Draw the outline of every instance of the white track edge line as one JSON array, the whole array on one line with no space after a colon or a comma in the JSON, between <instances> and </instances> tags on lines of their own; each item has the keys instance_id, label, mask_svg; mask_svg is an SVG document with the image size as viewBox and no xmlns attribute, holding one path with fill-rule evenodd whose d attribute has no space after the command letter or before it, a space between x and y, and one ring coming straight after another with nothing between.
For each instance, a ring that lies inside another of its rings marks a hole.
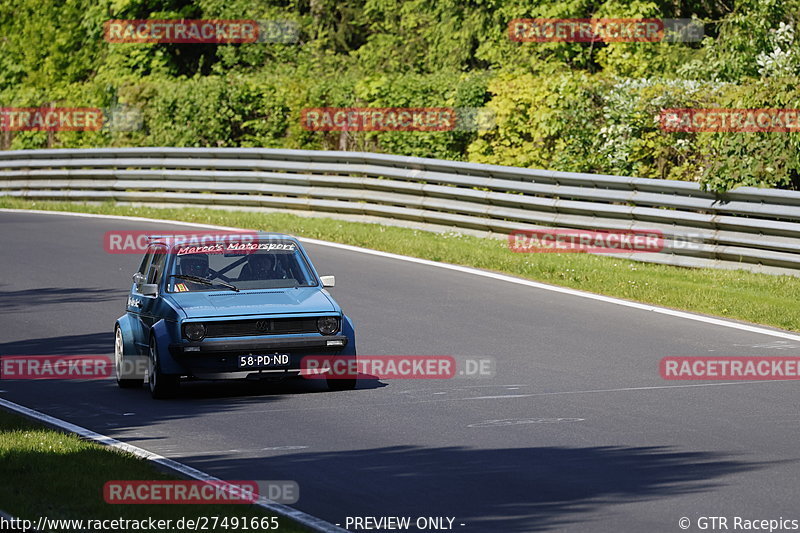
<instances>
[{"instance_id":1,"label":"white track edge line","mask_svg":"<svg viewBox=\"0 0 800 533\"><path fill-rule=\"evenodd\" d=\"M734 329L786 339L800 342L800 334L742 323L666 308L621 299L519 278L508 275L452 264L439 262L349 245L302 237L297 238L302 242L356 252L450 270L568 295L580 297L627 307ZM150 218L99 214L0 208L0 212L15 212L35 214L46 214L120 220L128 220L231 231L255 231L250 229Z\"/></svg>"},{"instance_id":2,"label":"white track edge line","mask_svg":"<svg viewBox=\"0 0 800 533\"><path fill-rule=\"evenodd\" d=\"M76 425L4 399L0 397L0 406L27 417L57 428L76 434L81 437L105 446L135 455L190 478L201 481L227 483L222 480L189 466L138 447L95 432L86 428ZM346 531L326 521L285 505L277 503L260 496L254 505L283 517L289 518L314 531L322 533L346 533Z\"/></svg>"}]
</instances>

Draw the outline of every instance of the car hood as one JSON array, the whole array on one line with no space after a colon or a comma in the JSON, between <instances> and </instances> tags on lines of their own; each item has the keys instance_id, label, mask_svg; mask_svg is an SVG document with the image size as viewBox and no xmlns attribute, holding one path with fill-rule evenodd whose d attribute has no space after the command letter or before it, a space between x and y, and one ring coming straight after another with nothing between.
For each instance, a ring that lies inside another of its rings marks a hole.
<instances>
[{"instance_id":1,"label":"car hood","mask_svg":"<svg viewBox=\"0 0 800 533\"><path fill-rule=\"evenodd\" d=\"M191 292L170 294L173 302L186 313L187 317L196 318L299 313L330 313L339 311L338 306L318 287L307 288L269 289L236 292Z\"/></svg>"}]
</instances>

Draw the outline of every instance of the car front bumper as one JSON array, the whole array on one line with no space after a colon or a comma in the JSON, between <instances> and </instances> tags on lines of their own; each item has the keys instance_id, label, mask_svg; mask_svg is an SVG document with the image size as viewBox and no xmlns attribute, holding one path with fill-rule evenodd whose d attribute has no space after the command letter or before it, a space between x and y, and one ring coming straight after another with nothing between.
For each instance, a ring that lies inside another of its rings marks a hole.
<instances>
[{"instance_id":1,"label":"car front bumper","mask_svg":"<svg viewBox=\"0 0 800 533\"><path fill-rule=\"evenodd\" d=\"M348 337L341 335L330 336L226 339L194 342L173 343L169 345L170 356L185 369L187 374L201 379L266 378L284 377L299 374L304 356L338 355L349 343ZM274 368L243 368L239 366L239 356L274 354L289 354L289 364L284 367Z\"/></svg>"}]
</instances>

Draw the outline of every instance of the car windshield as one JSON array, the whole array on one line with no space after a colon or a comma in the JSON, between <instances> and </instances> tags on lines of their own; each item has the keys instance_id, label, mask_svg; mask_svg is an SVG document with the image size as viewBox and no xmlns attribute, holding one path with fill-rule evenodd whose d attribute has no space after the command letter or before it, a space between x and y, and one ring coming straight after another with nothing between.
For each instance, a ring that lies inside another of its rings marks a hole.
<instances>
[{"instance_id":1,"label":"car windshield","mask_svg":"<svg viewBox=\"0 0 800 533\"><path fill-rule=\"evenodd\" d=\"M270 240L247 243L232 243L208 246L177 246L172 249L173 260L167 286L168 292L185 292L243 290L313 286L317 283L308 264L296 243L288 240Z\"/></svg>"}]
</instances>

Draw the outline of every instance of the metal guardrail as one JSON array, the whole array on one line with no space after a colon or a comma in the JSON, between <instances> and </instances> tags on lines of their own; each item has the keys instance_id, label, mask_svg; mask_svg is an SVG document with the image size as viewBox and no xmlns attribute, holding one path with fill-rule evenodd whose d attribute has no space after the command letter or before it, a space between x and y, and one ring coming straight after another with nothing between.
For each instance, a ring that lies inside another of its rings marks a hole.
<instances>
[{"instance_id":1,"label":"metal guardrail","mask_svg":"<svg viewBox=\"0 0 800 533\"><path fill-rule=\"evenodd\" d=\"M366 216L396 223L419 223L504 234L519 229L563 228L662 231L666 245L661 253L613 254L637 260L682 266L740 269L777 274L800 275L800 192L743 187L721 195L701 190L697 184L688 182L561 172L358 152L283 150L252 148L113 148L105 149L0 151L0 194L35 199L204 205L231 208L271 208Z\"/></svg>"}]
</instances>

